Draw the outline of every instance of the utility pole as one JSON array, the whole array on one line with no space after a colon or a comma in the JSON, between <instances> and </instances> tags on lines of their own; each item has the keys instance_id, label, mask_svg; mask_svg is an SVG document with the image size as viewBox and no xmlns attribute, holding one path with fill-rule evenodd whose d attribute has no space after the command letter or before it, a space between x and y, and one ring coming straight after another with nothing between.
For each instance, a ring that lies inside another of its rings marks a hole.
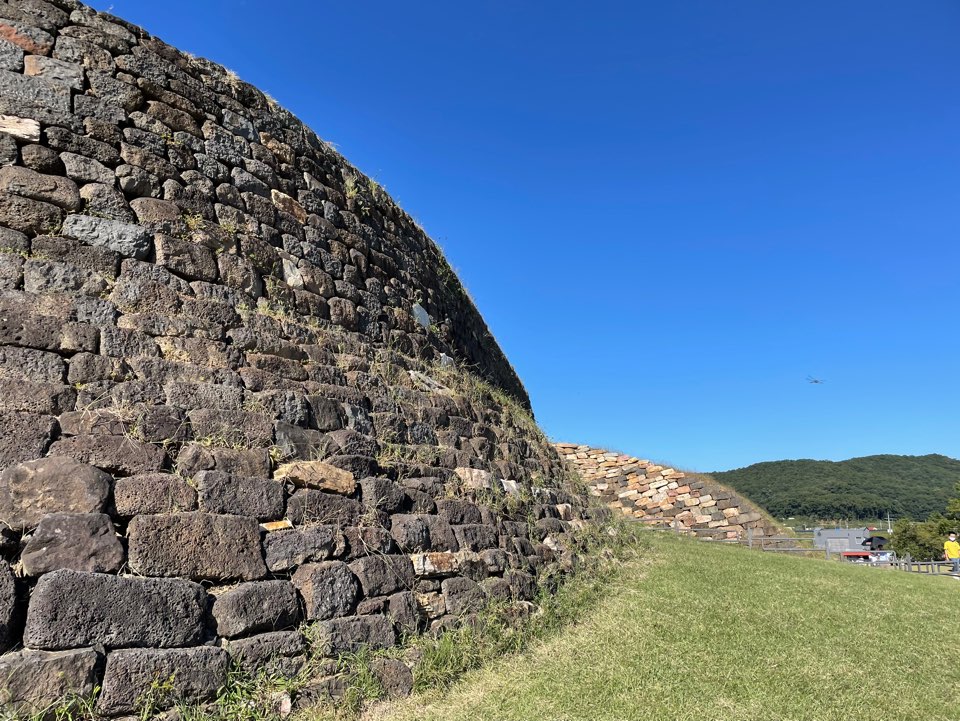
<instances>
[{"instance_id":1,"label":"utility pole","mask_svg":"<svg viewBox=\"0 0 960 721\"><path fill-rule=\"evenodd\" d=\"M890 513L888 510L887 515L888 527L887 529L888 533L892 533L892 530L890 517Z\"/></svg>"}]
</instances>

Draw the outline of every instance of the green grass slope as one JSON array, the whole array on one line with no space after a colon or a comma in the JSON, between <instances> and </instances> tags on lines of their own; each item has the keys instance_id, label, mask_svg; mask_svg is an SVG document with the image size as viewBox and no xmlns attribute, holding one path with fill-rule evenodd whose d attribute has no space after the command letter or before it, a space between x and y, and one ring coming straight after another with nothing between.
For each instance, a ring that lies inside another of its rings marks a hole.
<instances>
[{"instance_id":1,"label":"green grass slope","mask_svg":"<svg viewBox=\"0 0 960 721\"><path fill-rule=\"evenodd\" d=\"M960 460L940 455L913 456L877 455L841 461L789 460L759 463L744 468L711 474L719 481L741 492L777 517L808 516L819 518L850 518L873 519L885 517L888 512L896 517L926 518L931 512L944 510L960 477Z\"/></svg>"},{"instance_id":2,"label":"green grass slope","mask_svg":"<svg viewBox=\"0 0 960 721\"><path fill-rule=\"evenodd\" d=\"M466 676L443 696L414 698L374 709L365 716L371 721L705 721L776 719L780 721L851 721L864 718L893 721L951 721L960 718L960 626L953 618L960 586L956 580L787 556L651 533L648 558L625 565L601 603L585 612L580 622L526 650Z\"/></svg>"}]
</instances>

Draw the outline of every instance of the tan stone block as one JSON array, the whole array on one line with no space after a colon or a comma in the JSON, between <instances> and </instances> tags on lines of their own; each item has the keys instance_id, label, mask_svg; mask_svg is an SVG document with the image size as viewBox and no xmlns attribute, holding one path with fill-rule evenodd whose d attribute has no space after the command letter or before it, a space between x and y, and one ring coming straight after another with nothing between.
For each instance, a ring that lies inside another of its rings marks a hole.
<instances>
[{"instance_id":1,"label":"tan stone block","mask_svg":"<svg viewBox=\"0 0 960 721\"><path fill-rule=\"evenodd\" d=\"M0 115L0 132L10 135L17 139L27 142L37 143L40 139L40 123L31 119L7 115Z\"/></svg>"},{"instance_id":2,"label":"tan stone block","mask_svg":"<svg viewBox=\"0 0 960 721\"><path fill-rule=\"evenodd\" d=\"M445 599L442 593L438 592L430 592L432 593L420 594L417 595L417 603L427 617L431 619L439 618L446 614L446 610Z\"/></svg>"},{"instance_id":3,"label":"tan stone block","mask_svg":"<svg viewBox=\"0 0 960 721\"><path fill-rule=\"evenodd\" d=\"M414 568L415 574L421 576L454 575L461 567L461 554L450 552L430 552L426 553L416 553L409 556Z\"/></svg>"},{"instance_id":4,"label":"tan stone block","mask_svg":"<svg viewBox=\"0 0 960 721\"><path fill-rule=\"evenodd\" d=\"M301 223L307 223L308 214L299 202L290 196L272 188L271 193L271 200L276 208L293 216Z\"/></svg>"},{"instance_id":5,"label":"tan stone block","mask_svg":"<svg viewBox=\"0 0 960 721\"><path fill-rule=\"evenodd\" d=\"M493 477L491 473L484 470L467 467L459 467L453 470L456 475L460 478L463 484L464 488L473 490L486 489L492 488L492 483Z\"/></svg>"},{"instance_id":6,"label":"tan stone block","mask_svg":"<svg viewBox=\"0 0 960 721\"><path fill-rule=\"evenodd\" d=\"M343 494L350 494L354 492L356 484L353 476L350 472L320 461L297 461L284 464L278 467L274 473L274 478L280 480L289 480L296 486L331 491Z\"/></svg>"},{"instance_id":7,"label":"tan stone block","mask_svg":"<svg viewBox=\"0 0 960 721\"><path fill-rule=\"evenodd\" d=\"M284 520L261 523L259 528L263 531L268 532L293 528L293 524L289 520L285 519Z\"/></svg>"}]
</instances>

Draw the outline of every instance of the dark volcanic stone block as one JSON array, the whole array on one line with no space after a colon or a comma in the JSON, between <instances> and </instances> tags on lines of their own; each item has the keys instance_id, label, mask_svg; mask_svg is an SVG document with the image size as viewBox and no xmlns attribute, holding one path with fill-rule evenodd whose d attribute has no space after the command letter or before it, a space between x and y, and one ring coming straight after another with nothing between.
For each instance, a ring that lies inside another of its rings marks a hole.
<instances>
[{"instance_id":1,"label":"dark volcanic stone block","mask_svg":"<svg viewBox=\"0 0 960 721\"><path fill-rule=\"evenodd\" d=\"M89 697L97 683L102 662L100 655L91 648L55 652L26 650L0 656L0 676L3 680L0 690L0 705L8 704L22 713L33 714L47 708L72 694Z\"/></svg>"},{"instance_id":2,"label":"dark volcanic stone block","mask_svg":"<svg viewBox=\"0 0 960 721\"><path fill-rule=\"evenodd\" d=\"M86 206L87 212L94 213L99 217L103 217L118 221L131 223L136 222L136 217L121 192L105 184L91 183L86 185L80 190L80 194Z\"/></svg>"},{"instance_id":3,"label":"dark volcanic stone block","mask_svg":"<svg viewBox=\"0 0 960 721\"><path fill-rule=\"evenodd\" d=\"M387 614L400 633L413 634L419 632L422 625L422 615L414 593L409 591L392 594L388 599Z\"/></svg>"},{"instance_id":4,"label":"dark volcanic stone block","mask_svg":"<svg viewBox=\"0 0 960 721\"><path fill-rule=\"evenodd\" d=\"M258 580L268 573L262 557L258 522L250 517L189 512L165 515L140 515L132 519L128 527L130 568L138 573L150 576L171 576L202 580Z\"/></svg>"},{"instance_id":5,"label":"dark volcanic stone block","mask_svg":"<svg viewBox=\"0 0 960 721\"><path fill-rule=\"evenodd\" d=\"M329 464L350 472L356 477L362 478L371 476L377 473L379 469L378 463L375 458L359 455L336 455L330 457L326 460Z\"/></svg>"},{"instance_id":6,"label":"dark volcanic stone block","mask_svg":"<svg viewBox=\"0 0 960 721\"><path fill-rule=\"evenodd\" d=\"M171 513L196 510L197 504L197 491L178 476L173 474L155 473L117 479L114 488L114 498L117 514L123 518L143 514Z\"/></svg>"},{"instance_id":7,"label":"dark volcanic stone block","mask_svg":"<svg viewBox=\"0 0 960 721\"><path fill-rule=\"evenodd\" d=\"M103 142L89 136L76 134L62 128L54 127L45 129L44 134L48 146L55 149L81 155L103 164L113 166L119 163L120 157L116 149L111 144Z\"/></svg>"},{"instance_id":8,"label":"dark volcanic stone block","mask_svg":"<svg viewBox=\"0 0 960 721\"><path fill-rule=\"evenodd\" d=\"M0 652L12 646L14 642L12 625L15 619L17 597L15 578L8 564L0 559Z\"/></svg>"},{"instance_id":9,"label":"dark volcanic stone block","mask_svg":"<svg viewBox=\"0 0 960 721\"><path fill-rule=\"evenodd\" d=\"M266 565L272 573L289 571L307 562L322 561L343 552L343 538L332 526L321 525L298 529L286 529L267 533L262 540Z\"/></svg>"},{"instance_id":10,"label":"dark volcanic stone block","mask_svg":"<svg viewBox=\"0 0 960 721\"><path fill-rule=\"evenodd\" d=\"M242 411L201 409L188 411L194 437L198 439L209 439L212 444L232 447L241 446L247 448L256 448L269 447L273 440L273 418L265 413L250 413Z\"/></svg>"},{"instance_id":11,"label":"dark volcanic stone block","mask_svg":"<svg viewBox=\"0 0 960 721\"><path fill-rule=\"evenodd\" d=\"M81 435L62 439L53 443L49 451L50 456L67 456L111 472L122 475L131 475L159 471L164 467L167 459L165 451L159 446L140 442L126 436Z\"/></svg>"},{"instance_id":12,"label":"dark volcanic stone block","mask_svg":"<svg viewBox=\"0 0 960 721\"><path fill-rule=\"evenodd\" d=\"M251 516L263 521L279 519L283 517L285 508L285 495L283 483L267 478L243 478L216 471L202 471L193 476L199 491L199 510L209 513L229 514Z\"/></svg>"},{"instance_id":13,"label":"dark volcanic stone block","mask_svg":"<svg viewBox=\"0 0 960 721\"><path fill-rule=\"evenodd\" d=\"M42 457L56 429L56 420L53 416L22 412L0 412L0 428L4 429L0 437L0 469L22 462L36 459Z\"/></svg>"},{"instance_id":14,"label":"dark volcanic stone block","mask_svg":"<svg viewBox=\"0 0 960 721\"><path fill-rule=\"evenodd\" d=\"M298 597L294 586L288 581L277 580L245 583L214 597L212 612L218 635L230 638L260 632L281 630L297 624L301 617Z\"/></svg>"},{"instance_id":15,"label":"dark volcanic stone block","mask_svg":"<svg viewBox=\"0 0 960 721\"><path fill-rule=\"evenodd\" d=\"M0 133L0 166L7 166L15 164L17 162L19 155L17 144L13 137L4 133ZM0 40L0 68L3 68L4 56L5 41Z\"/></svg>"},{"instance_id":16,"label":"dark volcanic stone block","mask_svg":"<svg viewBox=\"0 0 960 721\"><path fill-rule=\"evenodd\" d=\"M385 658L376 658L371 661L370 668L389 698L403 698L409 696L412 692L414 680L412 670L400 660Z\"/></svg>"},{"instance_id":17,"label":"dark volcanic stone block","mask_svg":"<svg viewBox=\"0 0 960 721\"><path fill-rule=\"evenodd\" d=\"M537 591L536 579L532 575L522 571L512 570L504 573L504 578L509 584L514 598L518 600L531 600L536 597Z\"/></svg>"},{"instance_id":18,"label":"dark volcanic stone block","mask_svg":"<svg viewBox=\"0 0 960 721\"><path fill-rule=\"evenodd\" d=\"M454 531L461 548L474 551L498 547L499 539L496 529L491 526L480 524L467 524L454 527Z\"/></svg>"},{"instance_id":19,"label":"dark volcanic stone block","mask_svg":"<svg viewBox=\"0 0 960 721\"><path fill-rule=\"evenodd\" d=\"M60 569L97 573L117 573L125 561L125 553L109 515L93 513L56 513L44 516L36 530L27 542L21 555L24 573L29 576L37 576Z\"/></svg>"},{"instance_id":20,"label":"dark volcanic stone block","mask_svg":"<svg viewBox=\"0 0 960 721\"><path fill-rule=\"evenodd\" d=\"M405 555L375 555L361 558L351 563L350 568L359 579L365 595L369 597L386 595L399 591L404 591L412 589L414 585L414 569L409 557Z\"/></svg>"},{"instance_id":21,"label":"dark volcanic stone block","mask_svg":"<svg viewBox=\"0 0 960 721\"><path fill-rule=\"evenodd\" d=\"M112 716L135 712L139 698L151 688L155 681L173 681L169 696L157 700L159 706L168 707L179 701L197 703L212 700L226 681L229 659L227 652L217 647L196 647L179 649L130 649L111 652L107 657L102 690L96 708L99 713Z\"/></svg>"},{"instance_id":22,"label":"dark volcanic stone block","mask_svg":"<svg viewBox=\"0 0 960 721\"><path fill-rule=\"evenodd\" d=\"M406 496L402 488L392 481L382 478L365 478L359 482L361 489L361 498L364 505L388 513L394 513L400 510L406 501Z\"/></svg>"},{"instance_id":23,"label":"dark volcanic stone block","mask_svg":"<svg viewBox=\"0 0 960 721\"><path fill-rule=\"evenodd\" d=\"M15 290L21 287L23 280L23 275L24 259L16 255L8 254L0 251L0 291L9 290Z\"/></svg>"},{"instance_id":24,"label":"dark volcanic stone block","mask_svg":"<svg viewBox=\"0 0 960 721\"><path fill-rule=\"evenodd\" d=\"M87 245L79 241L61 236L40 236L33 240L31 248L33 255L69 263L112 279L116 277L121 255L103 248Z\"/></svg>"},{"instance_id":25,"label":"dark volcanic stone block","mask_svg":"<svg viewBox=\"0 0 960 721\"><path fill-rule=\"evenodd\" d=\"M18 22L6 20L2 24L8 29L4 34L10 42L18 46L26 52L37 55L48 55L55 41L50 34L38 28Z\"/></svg>"},{"instance_id":26,"label":"dark volcanic stone block","mask_svg":"<svg viewBox=\"0 0 960 721\"><path fill-rule=\"evenodd\" d=\"M225 647L230 656L246 672L253 675L262 670L269 674L291 677L296 675L305 664L307 646L300 634L295 631L278 631L229 641Z\"/></svg>"},{"instance_id":27,"label":"dark volcanic stone block","mask_svg":"<svg viewBox=\"0 0 960 721\"><path fill-rule=\"evenodd\" d=\"M430 533L430 539L431 549L435 551L459 551L459 543L457 539L452 526L440 516L426 515L422 515L421 518L428 528Z\"/></svg>"},{"instance_id":28,"label":"dark volcanic stone block","mask_svg":"<svg viewBox=\"0 0 960 721\"><path fill-rule=\"evenodd\" d=\"M307 459L322 457L324 450L329 443L326 435L318 431L300 427L283 422L276 422L274 436L276 440L276 445L282 450L284 458L291 459Z\"/></svg>"},{"instance_id":29,"label":"dark volcanic stone block","mask_svg":"<svg viewBox=\"0 0 960 721\"><path fill-rule=\"evenodd\" d=\"M0 343L29 348L57 351L81 351L96 352L100 334L97 329L84 323L64 322L59 319L17 309L17 303L6 303L4 298L0 298Z\"/></svg>"},{"instance_id":30,"label":"dark volcanic stone block","mask_svg":"<svg viewBox=\"0 0 960 721\"><path fill-rule=\"evenodd\" d=\"M10 166L0 168L0 192L6 192L34 200L46 202L68 210L78 210L82 203L78 188L74 182L66 178L53 175L44 175L24 167L15 167Z\"/></svg>"},{"instance_id":31,"label":"dark volcanic stone block","mask_svg":"<svg viewBox=\"0 0 960 721\"><path fill-rule=\"evenodd\" d=\"M375 439L361 434L349 428L343 428L328 433L331 445L338 455L348 455L377 456L379 445ZM342 399L347 398L359 403L363 402L363 395L354 389L342 386L327 386L329 398L323 399L335 402L340 406L342 414ZM317 396L308 396L308 402L314 404ZM333 400L337 397L341 400Z\"/></svg>"},{"instance_id":32,"label":"dark volcanic stone block","mask_svg":"<svg viewBox=\"0 0 960 721\"><path fill-rule=\"evenodd\" d=\"M392 623L382 615L368 615L356 617L332 619L318 624L318 640L326 655L335 656L345 653L354 653L365 647L374 650L389 648L396 644L396 638Z\"/></svg>"},{"instance_id":33,"label":"dark volcanic stone block","mask_svg":"<svg viewBox=\"0 0 960 721\"><path fill-rule=\"evenodd\" d=\"M409 513L416 514L432 514L436 512L436 505L434 499L428 494L418 490L412 489L408 489L405 491L407 499L404 505L404 510Z\"/></svg>"},{"instance_id":34,"label":"dark volcanic stone block","mask_svg":"<svg viewBox=\"0 0 960 721\"><path fill-rule=\"evenodd\" d=\"M502 601L511 601L512 593L509 582L502 578L493 577L483 580L480 584L481 588L486 598Z\"/></svg>"},{"instance_id":35,"label":"dark volcanic stone block","mask_svg":"<svg viewBox=\"0 0 960 721\"><path fill-rule=\"evenodd\" d=\"M125 257L144 259L149 255L153 244L153 236L150 231L140 226L110 219L81 215L70 215L63 222L62 234L91 245L109 249Z\"/></svg>"},{"instance_id":36,"label":"dark volcanic stone block","mask_svg":"<svg viewBox=\"0 0 960 721\"><path fill-rule=\"evenodd\" d=\"M21 157L23 164L31 169L41 173L61 175L65 173L63 164L60 160L58 154L53 150L44 146L35 144L24 146L21 150Z\"/></svg>"},{"instance_id":37,"label":"dark volcanic stone block","mask_svg":"<svg viewBox=\"0 0 960 721\"><path fill-rule=\"evenodd\" d=\"M308 620L322 620L347 615L355 606L360 590L358 581L348 566L338 560L300 566L291 581L305 600Z\"/></svg>"},{"instance_id":38,"label":"dark volcanic stone block","mask_svg":"<svg viewBox=\"0 0 960 721\"><path fill-rule=\"evenodd\" d=\"M11 378L0 378L0 412L30 412L39 414L58 415L73 408L76 397L76 391L68 386L58 383L43 383Z\"/></svg>"},{"instance_id":39,"label":"dark volcanic stone block","mask_svg":"<svg viewBox=\"0 0 960 721\"><path fill-rule=\"evenodd\" d=\"M167 235L157 234L156 242L157 263L169 269L180 276L190 280L215 281L218 276L218 266L214 252L204 246L188 241L177 239Z\"/></svg>"},{"instance_id":40,"label":"dark volcanic stone block","mask_svg":"<svg viewBox=\"0 0 960 721\"><path fill-rule=\"evenodd\" d=\"M477 610L482 603L484 597L481 587L471 579L460 577L443 580L442 587L447 613L454 615L461 615L468 612Z\"/></svg>"},{"instance_id":41,"label":"dark volcanic stone block","mask_svg":"<svg viewBox=\"0 0 960 721\"><path fill-rule=\"evenodd\" d=\"M200 585L185 580L124 578L110 575L81 573L68 570L59 570L42 576L31 594L23 643L32 649L57 650L101 644L110 647L176 647L201 643L205 632L206 594Z\"/></svg>"},{"instance_id":42,"label":"dark volcanic stone block","mask_svg":"<svg viewBox=\"0 0 960 721\"><path fill-rule=\"evenodd\" d=\"M300 489L293 494L288 501L287 510L287 516L294 524L315 523L329 524L341 528L355 525L363 512L363 508L361 504L351 499L317 490L309 489Z\"/></svg>"},{"instance_id":43,"label":"dark volcanic stone block","mask_svg":"<svg viewBox=\"0 0 960 721\"><path fill-rule=\"evenodd\" d=\"M394 514L391 518L391 534L396 541L401 550L408 553L413 552L430 550L430 534L428 526L419 515Z\"/></svg>"},{"instance_id":44,"label":"dark volcanic stone block","mask_svg":"<svg viewBox=\"0 0 960 721\"><path fill-rule=\"evenodd\" d=\"M467 501L463 501L455 499L443 499L437 501L438 515L447 522L454 525L465 524L477 524L482 523L482 517L479 508L474 504Z\"/></svg>"},{"instance_id":45,"label":"dark volcanic stone block","mask_svg":"<svg viewBox=\"0 0 960 721\"><path fill-rule=\"evenodd\" d=\"M256 477L265 478L270 476L271 463L268 451L264 449L249 450L226 448L207 448L197 444L190 444L183 447L177 458L177 470L184 475L190 477L203 470L214 470L242 477Z\"/></svg>"},{"instance_id":46,"label":"dark volcanic stone block","mask_svg":"<svg viewBox=\"0 0 960 721\"><path fill-rule=\"evenodd\" d=\"M30 249L30 240L22 233L0 226L0 251L13 251L19 253L27 253Z\"/></svg>"},{"instance_id":47,"label":"dark volcanic stone block","mask_svg":"<svg viewBox=\"0 0 960 721\"><path fill-rule=\"evenodd\" d=\"M108 185L114 181L114 174L112 170L96 160L70 152L62 152L59 157L64 166L67 176L80 183L95 183ZM113 242L109 245L102 245L118 251L119 243ZM85 242L93 242L82 238L76 238Z\"/></svg>"},{"instance_id":48,"label":"dark volcanic stone block","mask_svg":"<svg viewBox=\"0 0 960 721\"><path fill-rule=\"evenodd\" d=\"M27 529L35 527L45 514L58 512L81 513L96 513L104 511L110 494L112 480L110 476L97 468L66 457L50 457L27 462L7 468L0 476L0 521L14 529Z\"/></svg>"},{"instance_id":49,"label":"dark volcanic stone block","mask_svg":"<svg viewBox=\"0 0 960 721\"><path fill-rule=\"evenodd\" d=\"M344 529L344 536L347 546L347 555L351 560L369 555L393 554L398 550L393 538L387 530L379 526L359 526ZM380 518L379 522L386 522L386 516Z\"/></svg>"}]
</instances>

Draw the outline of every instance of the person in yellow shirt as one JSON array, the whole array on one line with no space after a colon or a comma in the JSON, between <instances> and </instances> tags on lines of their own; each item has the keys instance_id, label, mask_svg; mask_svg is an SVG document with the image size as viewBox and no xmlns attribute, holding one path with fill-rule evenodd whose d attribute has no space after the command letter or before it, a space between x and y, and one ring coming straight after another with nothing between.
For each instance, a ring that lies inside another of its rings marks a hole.
<instances>
[{"instance_id":1,"label":"person in yellow shirt","mask_svg":"<svg viewBox=\"0 0 960 721\"><path fill-rule=\"evenodd\" d=\"M948 539L944 544L944 550L945 560L952 562L952 573L956 574L960 573L960 543L957 542L957 534L951 531L948 535Z\"/></svg>"}]
</instances>

